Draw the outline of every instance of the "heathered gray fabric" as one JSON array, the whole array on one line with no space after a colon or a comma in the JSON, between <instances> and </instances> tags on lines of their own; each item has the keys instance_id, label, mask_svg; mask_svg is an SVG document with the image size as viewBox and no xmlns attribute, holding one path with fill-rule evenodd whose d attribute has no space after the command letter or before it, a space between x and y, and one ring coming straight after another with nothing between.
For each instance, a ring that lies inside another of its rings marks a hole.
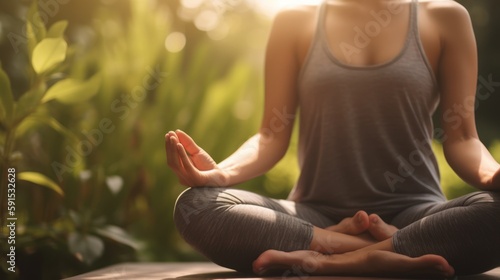
<instances>
[{"instance_id":1,"label":"heathered gray fabric","mask_svg":"<svg viewBox=\"0 0 500 280\"><path fill-rule=\"evenodd\" d=\"M401 229L393 237L393 246L396 252L412 257L416 257L428 254L434 254L442 256L453 266L457 275L476 274L484 272L500 266L500 192L477 192L443 203L430 203L415 206L399 214L392 222L396 226Z\"/></svg>"},{"instance_id":2,"label":"heathered gray fabric","mask_svg":"<svg viewBox=\"0 0 500 280\"><path fill-rule=\"evenodd\" d=\"M219 265L245 272L252 271L252 263L260 254L269 249L287 251L304 250L309 248L313 234L312 226L326 227L335 223L306 205L298 205L291 201L273 199L242 190L219 188L205 188L199 187L188 189L180 195L175 205L174 220L176 227L183 238L197 250L211 260Z\"/></svg>"},{"instance_id":3,"label":"heathered gray fabric","mask_svg":"<svg viewBox=\"0 0 500 280\"><path fill-rule=\"evenodd\" d=\"M360 209L390 216L413 205L428 202L444 202L445 198L440 189L438 165L431 149L433 134L432 116L440 99L436 84L420 43L417 20L417 1L411 3L410 21L406 42L400 54L391 61L377 66L359 67L346 65L336 59L329 49L324 26L327 4L321 6L317 32L299 80L300 100L299 161L301 172L299 180L289 197L292 201L323 204L334 207L347 216Z\"/></svg>"}]
</instances>

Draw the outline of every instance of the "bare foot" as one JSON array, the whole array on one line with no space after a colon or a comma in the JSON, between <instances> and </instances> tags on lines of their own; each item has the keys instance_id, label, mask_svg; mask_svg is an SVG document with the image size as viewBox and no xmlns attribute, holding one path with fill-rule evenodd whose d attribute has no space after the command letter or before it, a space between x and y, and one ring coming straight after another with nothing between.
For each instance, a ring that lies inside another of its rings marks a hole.
<instances>
[{"instance_id":1,"label":"bare foot","mask_svg":"<svg viewBox=\"0 0 500 280\"><path fill-rule=\"evenodd\" d=\"M381 241L385 240L393 236L395 232L399 231L398 230L395 226L390 225L386 223L376 214L371 214L369 217L369 225L368 229L367 229L371 236L373 236L376 240Z\"/></svg>"},{"instance_id":2,"label":"bare foot","mask_svg":"<svg viewBox=\"0 0 500 280\"><path fill-rule=\"evenodd\" d=\"M454 275L454 270L447 262L444 258L436 255L426 255L416 258L412 258L388 251L376 250L368 252L364 252L356 251L343 254L327 255L312 251L297 251L288 253L274 250L268 250L262 254L254 261L253 266L254 272L260 275L272 273L280 273L284 276L299 275L334 275L365 276L400 277L417 277L421 278L446 277L450 277Z\"/></svg>"},{"instance_id":3,"label":"bare foot","mask_svg":"<svg viewBox=\"0 0 500 280\"><path fill-rule=\"evenodd\" d=\"M365 232L370 227L370 222L368 214L364 211L358 211L353 217L343 219L339 224L328 227L325 229L328 230L333 231L350 235L358 235Z\"/></svg>"}]
</instances>

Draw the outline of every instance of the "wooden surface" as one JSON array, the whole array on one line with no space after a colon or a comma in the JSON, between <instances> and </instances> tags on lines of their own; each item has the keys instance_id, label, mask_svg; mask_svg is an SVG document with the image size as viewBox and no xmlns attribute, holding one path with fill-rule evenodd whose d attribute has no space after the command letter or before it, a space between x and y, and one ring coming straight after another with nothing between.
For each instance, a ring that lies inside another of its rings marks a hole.
<instances>
[{"instance_id":1,"label":"wooden surface","mask_svg":"<svg viewBox=\"0 0 500 280\"><path fill-rule=\"evenodd\" d=\"M244 275L211 263L127 263L113 266L85 274L66 279L77 280L116 280L121 279L150 280L183 279L185 280L194 279L239 279L243 278L250 279L281 279L284 277L272 277L260 278L253 275ZM487 273L474 276L460 277L457 279L470 280L500 280L500 267ZM306 280L323 280L327 279L336 280L382 280L382 278L339 277L303 277L290 277L286 279ZM391 280L399 280L393 278Z\"/></svg>"}]
</instances>

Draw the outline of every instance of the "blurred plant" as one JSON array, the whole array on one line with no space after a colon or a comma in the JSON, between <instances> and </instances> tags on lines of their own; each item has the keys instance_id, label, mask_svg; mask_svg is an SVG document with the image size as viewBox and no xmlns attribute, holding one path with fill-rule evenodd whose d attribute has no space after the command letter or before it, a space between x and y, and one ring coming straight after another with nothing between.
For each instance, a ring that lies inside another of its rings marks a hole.
<instances>
[{"instance_id":1,"label":"blurred plant","mask_svg":"<svg viewBox=\"0 0 500 280\"><path fill-rule=\"evenodd\" d=\"M85 43L68 48L66 59L61 59L61 51L53 53L61 61L53 68L33 63L28 70L45 87L24 119L12 125L10 120L2 119L2 136L15 135L15 150L22 151L23 157L16 162L10 161L1 166L14 166L21 170L30 170L26 177L31 183L18 181L19 240L24 240L17 248L33 262L38 260L40 264L30 266L31 275L44 275L45 279L58 278L123 261L132 261L136 259L130 248L138 249L138 259L156 261L202 258L180 241L173 227L172 212L175 199L183 189L165 166L163 137L166 131L177 128L186 130L217 159L223 159L256 130L260 113L256 104L261 101L262 80L259 67L241 46L247 42L255 44L255 32L262 32L259 26L253 27L252 32L242 33L243 25L233 31L235 39L216 43L199 31L181 32L182 27L175 27L170 13L157 9L149 1L131 0L123 3L130 6L126 21L120 13L107 9L97 10L92 27L85 27L71 35L75 41ZM241 187L261 191L264 176ZM34 182L60 191L61 195L38 188L27 188ZM17 101L7 96L16 109L25 95ZM47 36L41 36L34 44L35 48L45 40ZM49 41L51 50L57 50L59 44ZM141 246L130 238L129 233L141 241ZM65 23L54 23L60 29ZM236 21L241 22L242 18L232 17ZM40 53L45 59L48 53Z\"/></svg>"},{"instance_id":2,"label":"blurred plant","mask_svg":"<svg viewBox=\"0 0 500 280\"><path fill-rule=\"evenodd\" d=\"M55 192L60 200L64 195L64 188L46 175L39 172L25 171L16 173L17 183L16 190L15 211L2 211L7 208L7 170L11 168L22 169L27 165L24 159L32 157L18 150L16 146L34 130L44 125L50 127L63 135L71 142L78 142L77 136L51 116L47 103L53 99L65 104L72 104L88 100L98 92L100 85L100 75L96 74L87 80L81 79L65 78L62 72L66 67L65 62L68 52L68 46L64 38L64 33L68 23L64 21L55 22L47 31L38 14L38 4L35 0L26 17L33 20L27 22L27 50L32 64L25 68L30 80L30 88L16 101L12 92L7 74L0 67L0 122L1 126L0 155L2 170L0 199L2 232L1 241L2 258L6 255L11 244L16 246L16 262L18 276L27 279L33 276L37 278L60 278L63 274L51 274L42 268L44 264L52 264L50 260L40 261L30 261L30 257L45 250L46 246L59 248L56 262L67 263L67 258L72 259L77 264L79 260L87 264L91 264L104 253L104 241L109 241L137 248L137 244L119 227L106 224L104 219L94 219L90 216L61 208L62 214L55 219L36 220L37 213L26 211L21 204L28 202L21 195L27 191L20 189L27 186L22 181L34 186L43 186ZM7 243L8 229L4 227L6 216L18 218L16 226L17 230L16 244ZM6 278L17 276L6 271L5 262L1 262ZM35 212L41 210L33 208Z\"/></svg>"}]
</instances>

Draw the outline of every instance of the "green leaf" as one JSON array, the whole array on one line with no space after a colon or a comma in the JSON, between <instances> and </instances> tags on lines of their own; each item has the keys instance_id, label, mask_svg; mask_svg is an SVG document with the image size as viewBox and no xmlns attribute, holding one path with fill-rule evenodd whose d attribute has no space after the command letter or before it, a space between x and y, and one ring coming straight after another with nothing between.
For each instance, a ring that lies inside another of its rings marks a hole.
<instances>
[{"instance_id":1,"label":"green leaf","mask_svg":"<svg viewBox=\"0 0 500 280\"><path fill-rule=\"evenodd\" d=\"M78 103L89 99L95 95L98 91L100 86L100 75L96 75L87 81L83 81L74 79L67 79L60 81L50 88L47 93L42 100L42 102L47 102L54 99L66 104Z\"/></svg>"},{"instance_id":2,"label":"green leaf","mask_svg":"<svg viewBox=\"0 0 500 280\"><path fill-rule=\"evenodd\" d=\"M46 36L48 38L62 38L64 35L64 33L68 25L68 21L64 20L63 21L59 21L53 24L50 28Z\"/></svg>"},{"instance_id":3,"label":"green leaf","mask_svg":"<svg viewBox=\"0 0 500 280\"><path fill-rule=\"evenodd\" d=\"M38 114L28 116L17 128L16 131L16 138L22 137L26 132L33 128L43 124L50 127L62 135L72 143L77 143L81 140L74 133L67 128L62 125L62 124L52 117Z\"/></svg>"},{"instance_id":4,"label":"green leaf","mask_svg":"<svg viewBox=\"0 0 500 280\"><path fill-rule=\"evenodd\" d=\"M6 121L9 122L12 116L14 106L14 102L12 94L10 82L9 78L0 66L0 122Z\"/></svg>"},{"instance_id":5,"label":"green leaf","mask_svg":"<svg viewBox=\"0 0 500 280\"><path fill-rule=\"evenodd\" d=\"M20 122L30 114L34 112L36 108L39 104L45 92L45 84L34 88L23 94L16 104L15 112L15 116L14 118L16 122Z\"/></svg>"},{"instance_id":6,"label":"green leaf","mask_svg":"<svg viewBox=\"0 0 500 280\"><path fill-rule=\"evenodd\" d=\"M42 74L46 72L51 69L58 64L64 61L66 57L67 48L67 44L65 40L61 38L46 38L41 41L35 48L33 52L32 63L34 69L37 74Z\"/></svg>"},{"instance_id":7,"label":"green leaf","mask_svg":"<svg viewBox=\"0 0 500 280\"><path fill-rule=\"evenodd\" d=\"M54 191L60 195L63 196L64 194L62 190L54 181L42 174L35 172L22 172L18 174L18 179L34 183L38 185L46 187Z\"/></svg>"},{"instance_id":8,"label":"green leaf","mask_svg":"<svg viewBox=\"0 0 500 280\"><path fill-rule=\"evenodd\" d=\"M126 231L119 227L113 225L109 225L102 228L99 228L95 230L97 234L110 239L118 243L120 243L131 247L135 249L139 249L139 244L132 237L128 235Z\"/></svg>"},{"instance_id":9,"label":"green leaf","mask_svg":"<svg viewBox=\"0 0 500 280\"><path fill-rule=\"evenodd\" d=\"M90 264L102 255L104 251L104 245L103 241L99 238L92 235L77 233L79 232L72 232L68 237L68 246L71 253L77 255L82 258L85 263Z\"/></svg>"},{"instance_id":10,"label":"green leaf","mask_svg":"<svg viewBox=\"0 0 500 280\"><path fill-rule=\"evenodd\" d=\"M29 51L30 57L36 45L45 38L46 34L46 29L43 21L40 15L38 8L38 1L33 1L28 11L27 18L27 24L26 29L27 27L28 45Z\"/></svg>"}]
</instances>

